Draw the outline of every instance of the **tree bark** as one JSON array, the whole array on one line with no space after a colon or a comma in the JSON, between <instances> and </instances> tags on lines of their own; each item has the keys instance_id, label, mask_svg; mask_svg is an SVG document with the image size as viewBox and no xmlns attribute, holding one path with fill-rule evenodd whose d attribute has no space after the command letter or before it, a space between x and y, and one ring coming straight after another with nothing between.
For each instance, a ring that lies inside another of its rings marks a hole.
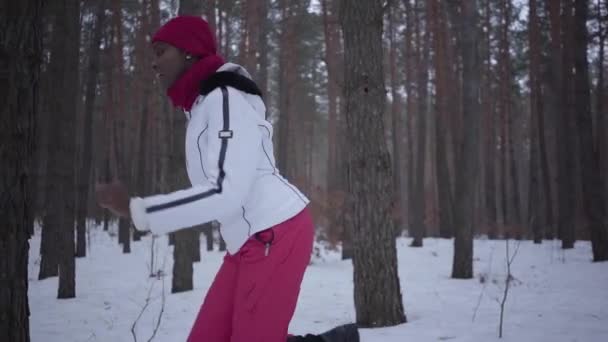
<instances>
[{"instance_id":1,"label":"tree bark","mask_svg":"<svg viewBox=\"0 0 608 342\"><path fill-rule=\"evenodd\" d=\"M442 6L440 1L433 0L429 3L431 14L430 19L433 33L434 51L435 49L434 63L436 88L435 95L436 99L435 104L435 125L436 133L435 150L436 166L437 170L436 175L436 179L438 190L439 230L441 238L451 238L453 235L453 210L452 189L451 178L448 165L447 140L448 131L447 124L447 118L450 107L448 101L449 96L447 88L450 70L447 51L448 40L447 35L446 20Z\"/></svg>"},{"instance_id":2,"label":"tree bark","mask_svg":"<svg viewBox=\"0 0 608 342\"><path fill-rule=\"evenodd\" d=\"M75 183L75 126L79 84L78 77L80 30L80 2L63 0L52 3L56 12L51 51L51 55L59 58L52 58L49 67L51 78L64 86L52 90L53 94L50 99L50 115L55 119L51 121L51 131L55 135L53 139L55 146L49 149L49 167L52 184L48 193L48 219L56 228L58 242L55 247L59 252L59 279L58 298L75 298L75 245L74 241L75 205L76 188Z\"/></svg>"},{"instance_id":3,"label":"tree bark","mask_svg":"<svg viewBox=\"0 0 608 342\"><path fill-rule=\"evenodd\" d=\"M541 210L540 198L541 192L539 179L541 175L539 150L540 140L539 117L542 112L542 99L540 77L540 62L541 56L540 33L537 10L537 0L529 0L529 54L530 68L529 72L530 82L530 162L529 197L528 218L527 223L531 228L533 235L534 243L541 243L543 236L542 226L543 224L543 214Z\"/></svg>"},{"instance_id":4,"label":"tree bark","mask_svg":"<svg viewBox=\"0 0 608 342\"><path fill-rule=\"evenodd\" d=\"M19 342L29 342L28 261L30 229L33 221L32 198L27 198L33 193L32 188L31 170L35 149L38 88L42 51L42 1L30 1L26 2L8 2L0 13L0 91L3 95L0 99L0 147L0 159L3 163L0 167L0 176L3 180L0 192L6 195L0 201L0 220L3 226L0 230L0 305L2 309L0 316L0 336L5 336L6 341Z\"/></svg>"},{"instance_id":5,"label":"tree bark","mask_svg":"<svg viewBox=\"0 0 608 342\"><path fill-rule=\"evenodd\" d=\"M397 268L396 244L394 237L394 223L391 217L392 174L390 157L386 143L383 116L385 105L384 75L382 66L383 54L382 43L383 11L381 3L369 1L349 2L342 0L340 19L344 35L346 122L348 129L347 134L351 145L347 164L348 176L349 203L355 215L353 229L354 255L354 289L357 323L363 327L375 327L396 325L406 322L404 311Z\"/></svg>"},{"instance_id":6,"label":"tree bark","mask_svg":"<svg viewBox=\"0 0 608 342\"><path fill-rule=\"evenodd\" d=\"M402 110L402 101L401 96L398 91L399 84L398 83L397 54L395 31L394 26L399 25L396 21L395 4L391 4L388 9L389 13L388 25L389 47L389 79L392 99L390 104L392 149L393 173L394 190L393 191L393 203L400 205L407 202L406 184L408 180L409 172L406 173L405 161L404 154L402 150L404 143L404 133L408 131L404 125L404 121ZM406 212L399 210L399 215L395 215L396 231L402 231L407 225ZM422 244L422 239L415 240L420 247Z\"/></svg>"},{"instance_id":7,"label":"tree bark","mask_svg":"<svg viewBox=\"0 0 608 342\"><path fill-rule=\"evenodd\" d=\"M582 168L582 181L585 213L589 227L592 245L593 258L595 262L608 260L608 216L606 212L606 199L604 189L605 178L601 173L598 149L593 140L593 134L587 49L588 34L587 27L588 5L587 1L577 1L574 5L575 14L573 32L574 75L576 119L578 131L580 160Z\"/></svg>"},{"instance_id":8,"label":"tree bark","mask_svg":"<svg viewBox=\"0 0 608 342\"><path fill-rule=\"evenodd\" d=\"M428 99L428 95L430 44L430 32L428 24L428 18L422 17L427 24L424 26L420 23L424 21L419 17L415 26L415 36L417 43L417 52L415 57L416 73L417 77L416 81L417 95L417 129L418 133L417 140L416 168L415 170L413 192L418 200L417 201L413 222L420 228L416 230L420 240L427 235L426 211L427 211L426 181L427 151L428 147L427 141ZM424 2L422 7L418 7L419 2L415 2L416 8L423 13L427 13L428 4ZM422 27L424 27L424 35L422 32Z\"/></svg>"},{"instance_id":9,"label":"tree bark","mask_svg":"<svg viewBox=\"0 0 608 342\"><path fill-rule=\"evenodd\" d=\"M297 145L294 141L296 134L294 115L294 89L298 80L295 64L297 64L298 60L295 49L296 39L295 25L297 8L299 0L279 0L281 12L281 31L279 41L280 46L279 55L279 103L278 144L277 161L279 170L281 170L285 177L293 181L297 179L298 173L297 167L298 153Z\"/></svg>"},{"instance_id":10,"label":"tree bark","mask_svg":"<svg viewBox=\"0 0 608 342\"><path fill-rule=\"evenodd\" d=\"M498 212L496 198L496 156L497 152L496 143L496 122L497 118L494 104L495 98L495 92L492 91L493 85L492 58L492 27L491 20L492 16L490 4L491 0L485 0L484 21L484 37L483 86L481 90L483 108L484 114L482 119L484 130L484 142L482 145L484 152L484 193L485 223L489 240L498 238L497 224Z\"/></svg>"},{"instance_id":11,"label":"tree bark","mask_svg":"<svg viewBox=\"0 0 608 342\"><path fill-rule=\"evenodd\" d=\"M461 1L462 11L459 18L459 27L461 39L460 52L462 63L462 88L463 120L464 136L460 150L456 154L460 159L456 172L456 192L454 216L455 230L454 255L452 273L452 278L468 279L473 277L473 232L475 205L475 198L478 178L479 148L478 150L480 128L479 101L479 72L478 65L479 55L476 44L478 31L477 27L478 17L477 0L472 0Z\"/></svg>"},{"instance_id":12,"label":"tree bark","mask_svg":"<svg viewBox=\"0 0 608 342\"><path fill-rule=\"evenodd\" d=\"M57 243L58 239L57 224L51 221L52 216L45 214L42 223L40 253L40 265L38 279L41 280L51 277L58 276L58 254Z\"/></svg>"},{"instance_id":13,"label":"tree bark","mask_svg":"<svg viewBox=\"0 0 608 342\"><path fill-rule=\"evenodd\" d=\"M549 8L551 12L551 22L557 26L555 34L560 34L556 44L560 43L560 62L556 71L560 74L559 81L559 105L557 129L557 137L558 183L558 229L562 243L562 248L566 249L573 248L575 239L576 189L574 165L576 157L575 150L578 131L572 125L573 106L572 67L572 56L571 52L573 40L571 34L572 6L569 2L563 1L561 13L559 11L559 4L550 4Z\"/></svg>"},{"instance_id":14,"label":"tree bark","mask_svg":"<svg viewBox=\"0 0 608 342\"><path fill-rule=\"evenodd\" d=\"M118 229L120 230L118 232L119 236L119 243L121 243L123 248L123 253L126 254L131 253L131 248L130 244L131 238L131 221L127 219L122 219L122 217L119 221Z\"/></svg>"},{"instance_id":15,"label":"tree bark","mask_svg":"<svg viewBox=\"0 0 608 342\"><path fill-rule=\"evenodd\" d=\"M193 288L193 276L192 255L190 251L191 240L191 233L190 235L187 229L179 232L175 233L175 243L173 251L174 263L173 267L172 288L171 293L177 293L192 290Z\"/></svg>"},{"instance_id":16,"label":"tree bark","mask_svg":"<svg viewBox=\"0 0 608 342\"><path fill-rule=\"evenodd\" d=\"M100 45L105 24L105 1L100 1L97 6L95 24L88 52L89 56L89 63L87 67L86 93L85 97L84 112L85 117L83 139L83 148L81 156L82 165L77 176L78 182L77 223L77 233L76 256L81 257L86 256L86 226L89 192L89 188L92 165L92 138L94 107L99 70L100 56Z\"/></svg>"}]
</instances>

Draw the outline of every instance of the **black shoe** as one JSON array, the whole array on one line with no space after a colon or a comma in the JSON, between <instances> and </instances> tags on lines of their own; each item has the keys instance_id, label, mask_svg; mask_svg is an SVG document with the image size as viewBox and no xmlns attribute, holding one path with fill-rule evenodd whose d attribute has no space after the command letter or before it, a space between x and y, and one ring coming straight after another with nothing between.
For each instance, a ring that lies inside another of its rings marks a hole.
<instances>
[{"instance_id":1,"label":"black shoe","mask_svg":"<svg viewBox=\"0 0 608 342\"><path fill-rule=\"evenodd\" d=\"M321 334L320 336L324 342L360 342L359 333L356 324L348 324L339 326Z\"/></svg>"}]
</instances>

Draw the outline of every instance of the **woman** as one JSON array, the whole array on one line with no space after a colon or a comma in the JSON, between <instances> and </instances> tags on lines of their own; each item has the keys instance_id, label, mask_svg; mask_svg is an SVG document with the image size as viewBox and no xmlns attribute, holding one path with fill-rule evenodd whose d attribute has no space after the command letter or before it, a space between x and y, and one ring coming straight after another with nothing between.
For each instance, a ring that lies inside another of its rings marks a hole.
<instances>
[{"instance_id":1,"label":"woman","mask_svg":"<svg viewBox=\"0 0 608 342\"><path fill-rule=\"evenodd\" d=\"M118 182L97 185L96 191L99 204L120 216L131 218L137 229L162 234L216 220L221 223L221 232L228 251L201 308L188 338L189 342L282 342L287 341L330 342L359 342L356 325L341 326L320 335L288 336L287 329L294 312L304 272L310 260L313 242L314 227L307 205L309 201L302 193L279 174L273 154L272 125L264 119L266 109L259 90L247 72L240 66L226 62L217 54L215 39L207 23L199 17L181 16L169 21L157 31L152 41L155 58L153 66L174 106L185 111L188 121L186 136L186 168L193 187L171 193L141 198L130 198L126 187Z\"/></svg>"}]
</instances>

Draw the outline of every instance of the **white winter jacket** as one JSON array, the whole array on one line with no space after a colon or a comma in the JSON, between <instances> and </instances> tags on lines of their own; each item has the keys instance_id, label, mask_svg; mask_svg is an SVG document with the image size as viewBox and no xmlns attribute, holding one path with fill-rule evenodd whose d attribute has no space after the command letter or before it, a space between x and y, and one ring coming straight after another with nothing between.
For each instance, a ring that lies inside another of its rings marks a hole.
<instances>
[{"instance_id":1,"label":"white winter jacket","mask_svg":"<svg viewBox=\"0 0 608 342\"><path fill-rule=\"evenodd\" d=\"M149 230L155 234L163 234L217 220L221 225L221 233L230 254L235 254L251 235L290 219L304 209L309 201L299 190L280 175L275 162L272 139L273 127L265 118L266 108L261 98L230 87L221 87L213 90L207 96L199 95L190 113L186 113L188 120L185 145L187 171L192 187L171 193L141 198L132 198L130 202L131 217L138 230ZM244 68L228 62L217 71L230 71L251 78Z\"/></svg>"}]
</instances>

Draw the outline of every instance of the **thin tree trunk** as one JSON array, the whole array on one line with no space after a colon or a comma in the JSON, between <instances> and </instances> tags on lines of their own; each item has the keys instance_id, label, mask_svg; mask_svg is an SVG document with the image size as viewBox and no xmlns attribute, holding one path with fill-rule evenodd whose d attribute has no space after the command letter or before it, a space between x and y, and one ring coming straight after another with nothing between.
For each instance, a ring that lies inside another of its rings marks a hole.
<instances>
[{"instance_id":1,"label":"thin tree trunk","mask_svg":"<svg viewBox=\"0 0 608 342\"><path fill-rule=\"evenodd\" d=\"M413 240L410 246L417 247L422 247L426 230L425 223L425 180L424 171L426 163L426 144L427 134L426 121L427 107L426 103L427 99L428 67L427 59L429 46L428 32L423 39L421 32L421 19L414 13L420 10L418 2L415 2L415 10L414 12L410 2L406 1L406 13L408 26L406 26L406 48L409 52L406 56L406 66L408 81L408 116L416 116L417 143L414 145L414 135L409 135L411 148L416 146L415 163L412 157L409 167L411 175L410 200L411 208L410 215ZM416 41L416 50L414 50L412 41Z\"/></svg>"},{"instance_id":2,"label":"thin tree trunk","mask_svg":"<svg viewBox=\"0 0 608 342\"><path fill-rule=\"evenodd\" d=\"M349 176L348 180L349 200L353 213L357 215L353 227L354 255L354 293L357 323L364 327L397 325L406 322L397 267L396 243L394 237L394 223L390 216L392 187L391 163L385 139L383 117L385 107L384 76L382 64L382 40L383 12L381 3L372 1L350 2L343 0L340 7L341 11L340 19L344 35L345 79L346 119L348 130L348 138L351 144L347 166ZM377 283L383 284L383 291L377 291ZM373 193L367 190L374 188Z\"/></svg>"},{"instance_id":3,"label":"thin tree trunk","mask_svg":"<svg viewBox=\"0 0 608 342\"><path fill-rule=\"evenodd\" d=\"M46 214L43 218L41 232L40 257L40 265L38 279L41 280L51 277L58 276L58 260L57 237L57 224L50 221L54 216Z\"/></svg>"},{"instance_id":4,"label":"thin tree trunk","mask_svg":"<svg viewBox=\"0 0 608 342\"><path fill-rule=\"evenodd\" d=\"M193 276L192 255L189 248L191 244L189 231L185 230L174 234L175 236L175 245L173 251L174 264L173 267L172 288L171 293L177 293L192 290L193 288Z\"/></svg>"},{"instance_id":5,"label":"thin tree trunk","mask_svg":"<svg viewBox=\"0 0 608 342\"><path fill-rule=\"evenodd\" d=\"M605 84L605 49L606 39L608 35L608 28L606 25L606 20L608 13L604 13L603 8L608 11L608 3L604 2L604 7L599 0L598 1L598 11L600 36L599 47L598 70L598 80L596 94L597 107L596 112L597 117L596 132L597 139L596 145L598 149L601 172L604 175L608 174L608 121L605 109L608 102L608 91ZM605 182L604 196L608 199L608 182ZM608 211L608 203L606 203L606 211Z\"/></svg>"},{"instance_id":6,"label":"thin tree trunk","mask_svg":"<svg viewBox=\"0 0 608 342\"><path fill-rule=\"evenodd\" d=\"M298 157L297 148L298 144L294 143L294 139L297 139L297 133L295 127L294 117L296 109L294 105L294 90L298 79L294 63L298 63L295 49L296 39L295 25L298 1L281 0L280 3L282 23L281 24L279 60L279 131L278 138L279 142L278 149L278 167L288 179L293 181L297 180L298 173L297 166Z\"/></svg>"},{"instance_id":7,"label":"thin tree trunk","mask_svg":"<svg viewBox=\"0 0 608 342\"><path fill-rule=\"evenodd\" d=\"M79 62L80 22L80 3L64 0L53 3L56 13L51 54L60 58L53 58L49 66L50 73L55 81L63 86L54 90L50 102L50 112L53 118L51 131L56 135L53 140L57 147L49 149L49 161L53 186L49 194L48 213L50 221L56 224L58 242L55 247L59 252L59 277L58 298L75 298L75 245L74 241L75 205L75 196L76 192L75 183L75 126L79 83L77 66Z\"/></svg>"},{"instance_id":8,"label":"thin tree trunk","mask_svg":"<svg viewBox=\"0 0 608 342\"><path fill-rule=\"evenodd\" d=\"M560 101L559 118L557 127L558 131L557 148L559 165L558 170L558 219L560 237L562 241L562 248L566 249L573 248L575 239L576 189L574 165L577 130L573 130L572 121L573 107L572 66L572 56L571 52L573 40L571 35L572 5L564 1L559 24L561 48L560 53L561 54L560 75L559 91ZM559 13L551 13L552 24L555 20L554 16L560 17ZM553 5L548 8L559 11Z\"/></svg>"},{"instance_id":9,"label":"thin tree trunk","mask_svg":"<svg viewBox=\"0 0 608 342\"><path fill-rule=\"evenodd\" d=\"M203 226L203 234L205 235L206 241L206 250L209 251L213 251L214 247L213 227L213 223L208 223L204 225Z\"/></svg>"},{"instance_id":10,"label":"thin tree trunk","mask_svg":"<svg viewBox=\"0 0 608 342\"><path fill-rule=\"evenodd\" d=\"M484 114L482 118L484 127L484 142L482 145L484 152L484 172L485 216L488 238L494 239L498 238L497 225L496 180L495 169L496 171L496 156L497 152L496 143L496 122L497 118L495 109L494 100L495 92L492 91L493 80L492 82L492 34L491 13L490 0L486 0L484 14L484 65L483 86L481 90L483 108Z\"/></svg>"},{"instance_id":11,"label":"thin tree trunk","mask_svg":"<svg viewBox=\"0 0 608 342\"><path fill-rule=\"evenodd\" d=\"M533 235L534 243L541 243L543 236L542 228L543 222L543 214L541 210L540 198L541 192L539 179L542 174L540 169L539 142L541 138L539 135L539 117L542 112L542 99L540 77L540 61L541 57L540 48L540 35L537 11L537 0L529 0L529 37L530 83L531 87L530 100L530 162L529 199L528 216L527 223L531 228Z\"/></svg>"},{"instance_id":12,"label":"thin tree trunk","mask_svg":"<svg viewBox=\"0 0 608 342\"><path fill-rule=\"evenodd\" d=\"M476 43L477 39L477 27L478 17L476 0L461 1L462 11L459 18L459 26L461 37L460 53L463 65L462 72L462 93L464 138L461 150L456 152L460 160L456 174L456 192L454 218L455 228L454 255L452 273L453 278L469 279L473 277L473 232L475 204L475 199L478 177L480 120L479 109L479 73L478 64L479 56Z\"/></svg>"},{"instance_id":13,"label":"thin tree trunk","mask_svg":"<svg viewBox=\"0 0 608 342\"><path fill-rule=\"evenodd\" d=\"M393 5L388 8L389 14L389 76L392 100L390 108L391 112L392 132L392 152L394 189L393 193L393 203L398 203L405 202L407 193L403 191L402 182L407 182L409 171L406 175L404 165L402 149L404 132L408 132L404 129L402 114L401 97L397 88L399 87L397 79L398 74L397 65L397 49L395 41L395 31L394 27L396 23ZM396 218L396 231L401 231L406 225L406 213L400 211ZM422 246L421 238L418 242Z\"/></svg>"},{"instance_id":14,"label":"thin tree trunk","mask_svg":"<svg viewBox=\"0 0 608 342\"><path fill-rule=\"evenodd\" d=\"M86 256L86 226L89 192L90 178L93 160L92 149L92 138L94 107L98 77L100 66L100 52L99 47L102 39L103 29L105 26L105 1L100 1L97 6L96 16L94 29L88 52L89 56L89 60L86 84L86 94L84 108L84 113L85 117L83 138L84 140L84 145L81 157L82 165L79 169L78 180L77 223L77 233L76 256L81 257Z\"/></svg>"},{"instance_id":15,"label":"thin tree trunk","mask_svg":"<svg viewBox=\"0 0 608 342\"><path fill-rule=\"evenodd\" d=\"M0 147L0 160L4 161L0 169L0 176L3 180L0 193L5 194L0 201L0 221L3 225L0 231L0 296L0 336L11 342L30 342L29 328L28 273L28 261L30 229L33 221L32 200L29 196L33 191L31 175L28 171L32 166L35 153L36 127L39 76L42 51L42 37L40 33L42 25L42 1L29 1L27 2L12 2L0 12L0 51L9 52L0 56L0 100ZM19 34L6 34L8 31Z\"/></svg>"},{"instance_id":16,"label":"thin tree trunk","mask_svg":"<svg viewBox=\"0 0 608 342\"><path fill-rule=\"evenodd\" d=\"M500 34L499 43L498 70L499 80L499 100L500 134L500 173L499 180L501 188L500 190L503 234L507 238L511 238L511 233L510 228L513 223L512 221L513 217L511 206L513 202L509 201L510 186L509 167L509 144L510 136L509 132L510 112L510 91L509 56L509 46L508 35L510 14L508 10L507 0L500 0L501 24L499 30Z\"/></svg>"},{"instance_id":17,"label":"thin tree trunk","mask_svg":"<svg viewBox=\"0 0 608 342\"><path fill-rule=\"evenodd\" d=\"M119 240L122 245L124 254L127 254L131 252L131 248L130 244L131 238L131 221L127 219L121 219L123 218L119 219Z\"/></svg>"},{"instance_id":18,"label":"thin tree trunk","mask_svg":"<svg viewBox=\"0 0 608 342\"><path fill-rule=\"evenodd\" d=\"M259 70L258 77L256 80L264 96L265 104L271 104L271 94L269 90L269 83L268 79L269 67L269 41L268 37L270 30L270 21L268 18L269 5L269 0L261 0L260 8L259 8L261 20L261 28L258 32L257 43L259 47Z\"/></svg>"},{"instance_id":19,"label":"thin tree trunk","mask_svg":"<svg viewBox=\"0 0 608 342\"><path fill-rule=\"evenodd\" d=\"M436 174L438 190L439 229L441 238L451 238L453 235L452 184L448 165L447 142L447 115L449 108L448 99L449 95L447 91L449 67L447 51L447 35L445 18L440 1L434 0L430 2L431 10L431 22L433 27L434 37L434 48L435 54L434 58L436 85L435 117L436 139L435 145L436 151L436 164L437 170Z\"/></svg>"}]
</instances>

